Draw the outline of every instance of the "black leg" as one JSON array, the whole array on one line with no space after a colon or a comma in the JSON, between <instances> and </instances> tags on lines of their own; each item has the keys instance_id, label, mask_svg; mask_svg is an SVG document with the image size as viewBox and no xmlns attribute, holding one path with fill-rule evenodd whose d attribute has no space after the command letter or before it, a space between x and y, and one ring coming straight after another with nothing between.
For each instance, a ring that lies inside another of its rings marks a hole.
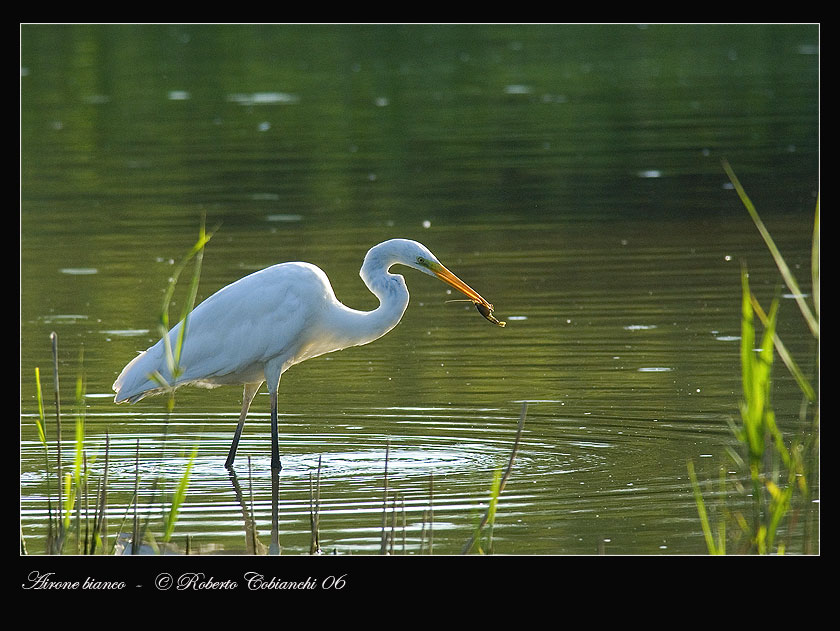
<instances>
[{"instance_id":1,"label":"black leg","mask_svg":"<svg viewBox=\"0 0 840 631\"><path fill-rule=\"evenodd\" d=\"M277 416L278 396L276 388L271 394L271 469L278 472L282 468L279 456L278 420Z\"/></svg>"},{"instance_id":2,"label":"black leg","mask_svg":"<svg viewBox=\"0 0 840 631\"><path fill-rule=\"evenodd\" d=\"M271 473L272 497L272 515L271 540L268 555L280 555L279 532L279 468L272 468Z\"/></svg>"},{"instance_id":3,"label":"black leg","mask_svg":"<svg viewBox=\"0 0 840 631\"><path fill-rule=\"evenodd\" d=\"M225 465L226 468L231 469L234 461L244 424L250 405L261 384L245 384L243 392L243 397L241 413L238 422L233 439Z\"/></svg>"}]
</instances>

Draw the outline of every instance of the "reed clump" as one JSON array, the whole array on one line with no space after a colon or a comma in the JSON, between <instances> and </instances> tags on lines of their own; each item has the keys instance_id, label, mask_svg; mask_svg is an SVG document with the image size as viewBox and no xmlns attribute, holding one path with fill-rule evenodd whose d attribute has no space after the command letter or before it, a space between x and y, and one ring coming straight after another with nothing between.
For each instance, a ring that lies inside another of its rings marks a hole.
<instances>
[{"instance_id":1,"label":"reed clump","mask_svg":"<svg viewBox=\"0 0 840 631\"><path fill-rule=\"evenodd\" d=\"M724 169L776 262L784 283L795 299L815 343L814 369L816 388L790 354L777 332L779 292L765 311L751 290L746 263L741 268L741 338L740 353L742 392L739 423L732 423L732 431L741 447L741 451L729 450L732 461L748 480L746 487L737 478L732 483L745 508L729 506L725 500L729 497L727 475L722 470L718 483L718 504L720 515L716 524L712 523L693 464L689 461L688 469L708 551L712 554L726 554L734 543L736 553L783 554L788 550L784 531L789 535L801 524L804 534L804 554L817 552L818 541L815 499L819 446L819 341L819 200L816 205L811 255L811 304L806 298L751 201L728 163L724 162ZM772 398L773 366L777 354L800 388L803 400L799 410L801 425L798 435L787 441L778 426ZM757 321L764 331L759 334Z\"/></svg>"},{"instance_id":2,"label":"reed clump","mask_svg":"<svg viewBox=\"0 0 840 631\"><path fill-rule=\"evenodd\" d=\"M58 335L54 332L50 335L53 350L55 377L56 422L52 449L46 419L40 368L35 368L35 380L38 415L35 420L38 438L44 451L47 493L47 532L44 553L50 555L72 554L79 555L139 553L141 545L154 552L159 552L169 544L174 532L178 514L185 501L195 450L190 457L185 471L167 503L162 499L165 494L162 490L158 499L152 499L169 505L163 510L164 518L160 545L150 526L151 514L142 522L137 511L140 484L139 467L139 441L136 456L134 493L115 529L109 529L108 518L110 511L109 498L110 437L106 430L104 445L91 446L85 435L85 384L81 352L79 375L76 382L75 403L75 425L73 459L68 463L62 461L61 413L58 372ZM24 534L21 528L21 554L29 553ZM157 497L159 481L155 481L152 492ZM97 464L102 459L101 469Z\"/></svg>"},{"instance_id":3,"label":"reed clump","mask_svg":"<svg viewBox=\"0 0 840 631\"><path fill-rule=\"evenodd\" d=\"M115 533L110 534L108 527L108 483L110 448L110 438L106 432L104 449L101 454L105 462L98 477L93 476L97 453L92 455L85 439L85 385L83 355L80 351L78 374L75 391L75 438L72 463L68 469L62 461L62 422L58 363L58 336L54 331L50 336L52 346L55 407L55 438L54 465L51 461L40 369L35 369L36 393L38 412L36 420L38 438L44 450L47 485L47 533L45 554L106 554L123 553L138 554L144 544L147 550L159 552L171 543L179 512L186 499L190 475L197 449L193 449L184 472L171 496L164 514L160 545L150 527L150 515L141 522L138 509L139 485L139 442L137 448L134 495ZM182 319L186 321L174 347L167 343L167 360L170 372L176 379L181 370L180 357L187 325L186 319L195 302L204 247L213 234L206 234L202 218L198 239L176 268L168 284L158 322L164 336L169 327L168 313L178 278L191 259L196 260ZM169 392L166 402L167 416L174 408L174 389L158 374L159 384ZM153 504L164 491L157 492L161 481L155 480L152 488ZM27 553L25 538L21 529L21 553ZM123 531L130 522L131 532Z\"/></svg>"}]
</instances>

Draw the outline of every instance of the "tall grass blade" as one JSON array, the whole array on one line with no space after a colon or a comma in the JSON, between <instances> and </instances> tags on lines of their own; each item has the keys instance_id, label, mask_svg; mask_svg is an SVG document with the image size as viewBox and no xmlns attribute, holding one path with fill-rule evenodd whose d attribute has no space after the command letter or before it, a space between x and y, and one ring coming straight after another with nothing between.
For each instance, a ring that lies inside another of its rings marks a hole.
<instances>
[{"instance_id":1,"label":"tall grass blade","mask_svg":"<svg viewBox=\"0 0 840 631\"><path fill-rule=\"evenodd\" d=\"M793 275L771 236L757 212L753 204L728 162L723 159L723 167L736 190L743 204L747 210L770 251L785 282L795 299L812 333L816 338L819 334L819 326L817 321L806 302Z\"/></svg>"},{"instance_id":2,"label":"tall grass blade","mask_svg":"<svg viewBox=\"0 0 840 631\"><path fill-rule=\"evenodd\" d=\"M64 504L62 514L62 529L65 533L68 529L70 524L70 520L72 512L73 496L72 474L68 471L64 473L63 490Z\"/></svg>"},{"instance_id":3,"label":"tall grass blade","mask_svg":"<svg viewBox=\"0 0 840 631\"><path fill-rule=\"evenodd\" d=\"M198 445L193 449L184 472L174 493L170 510L166 520L163 542L168 543L174 531L175 525L180 509L186 498L190 475L198 449Z\"/></svg>"},{"instance_id":4,"label":"tall grass blade","mask_svg":"<svg viewBox=\"0 0 840 631\"><path fill-rule=\"evenodd\" d=\"M54 545L57 527L53 523L54 519L53 512L52 481L51 468L49 462L49 445L46 438L46 425L42 387L40 377L40 371L38 367L35 368L36 392L36 396L38 408L38 416L35 421L39 440L44 450L46 483L47 489L47 537L46 550L49 555L55 552Z\"/></svg>"},{"instance_id":5,"label":"tall grass blade","mask_svg":"<svg viewBox=\"0 0 840 631\"><path fill-rule=\"evenodd\" d=\"M193 310L197 293L204 248L212 237L213 233L206 233L203 216L199 231L199 238L185 256L176 267L169 281L164 297L160 314L159 330L164 343L167 362L173 382L173 386L182 371L180 364L181 353L188 327L189 313ZM179 321L183 322L174 349L168 335L170 327L169 309L179 277L188 264L194 257L196 261L187 297Z\"/></svg>"},{"instance_id":6,"label":"tall grass blade","mask_svg":"<svg viewBox=\"0 0 840 631\"><path fill-rule=\"evenodd\" d=\"M103 552L106 550L107 536L107 491L110 455L110 436L106 431L105 456L103 476L99 484L98 501L95 510L93 534L91 542L91 554L95 553L97 545L101 545Z\"/></svg>"},{"instance_id":7,"label":"tall grass blade","mask_svg":"<svg viewBox=\"0 0 840 631\"><path fill-rule=\"evenodd\" d=\"M755 345L755 333L753 311L750 300L750 292L748 274L745 265L742 264L741 271L742 295L742 305L741 312L742 322L741 329L740 352L742 375L742 384L744 401L749 402L752 397L752 385L754 381L752 374L753 364L752 358Z\"/></svg>"},{"instance_id":8,"label":"tall grass blade","mask_svg":"<svg viewBox=\"0 0 840 631\"><path fill-rule=\"evenodd\" d=\"M812 291L817 322L819 325L820 311L820 237L819 198L818 196L816 206L812 245L812 261L811 265L812 287Z\"/></svg>"},{"instance_id":9,"label":"tall grass blade","mask_svg":"<svg viewBox=\"0 0 840 631\"><path fill-rule=\"evenodd\" d=\"M77 495L82 490L82 469L84 462L85 420L85 384L83 368L83 361L84 355L82 346L79 357L79 372L76 383L75 398L75 430L74 457L72 473L73 486L68 489L65 498L65 527L69 526L69 520L73 510ZM80 512L76 511L77 527ZM77 537L77 545L80 543Z\"/></svg>"},{"instance_id":10,"label":"tall grass blade","mask_svg":"<svg viewBox=\"0 0 840 631\"><path fill-rule=\"evenodd\" d=\"M497 491L494 483L490 493L497 498L504 489L507 481L512 471L513 466L518 449L527 413L527 402L523 402L514 442L508 464L504 474L499 482ZM471 538L465 544L462 549L461 554L465 554L474 549L478 542L482 531L489 521L492 515L495 520L496 508L496 504L491 499L490 505L484 515Z\"/></svg>"},{"instance_id":11,"label":"tall grass blade","mask_svg":"<svg viewBox=\"0 0 840 631\"><path fill-rule=\"evenodd\" d=\"M57 509L59 512L59 527L57 535L60 547L63 538L63 530L62 526L63 520L61 513L63 503L62 496L62 464L60 395L60 386L59 382L57 336L56 332L51 332L50 337L52 345L52 350L54 381L54 395L56 415L56 453L58 489Z\"/></svg>"},{"instance_id":12,"label":"tall grass blade","mask_svg":"<svg viewBox=\"0 0 840 631\"><path fill-rule=\"evenodd\" d=\"M717 555L722 553L716 544L708 517L705 504L696 475L693 463L690 459L687 463L687 467L691 483L704 537L709 554Z\"/></svg>"},{"instance_id":13,"label":"tall grass blade","mask_svg":"<svg viewBox=\"0 0 840 631\"><path fill-rule=\"evenodd\" d=\"M749 287L748 276L745 266L742 270L742 323L741 356L743 391L744 398L741 406L742 430L738 437L748 445L751 462L754 466L761 461L765 446L765 434L768 428L768 418L772 411L770 404L771 371L773 360L775 325L779 303L777 297L773 302L757 356L755 350L755 329L753 316L752 295Z\"/></svg>"},{"instance_id":14,"label":"tall grass blade","mask_svg":"<svg viewBox=\"0 0 840 631\"><path fill-rule=\"evenodd\" d=\"M487 522L488 532L487 547L488 553L493 554L493 531L497 507L501 491L501 479L502 473L500 468L495 470L491 486L490 497L490 502L488 508L488 515Z\"/></svg>"},{"instance_id":15,"label":"tall grass blade","mask_svg":"<svg viewBox=\"0 0 840 631\"><path fill-rule=\"evenodd\" d=\"M774 332L773 338L776 349L781 359L795 379L803 393L810 402L816 402L816 394L813 388L783 343L778 334ZM769 327L769 319L754 295L751 294L750 299L752 307L765 327Z\"/></svg>"},{"instance_id":16,"label":"tall grass blade","mask_svg":"<svg viewBox=\"0 0 840 631\"><path fill-rule=\"evenodd\" d=\"M45 426L46 426L41 382L40 377L40 372L38 367L35 368L36 392L36 397L38 409L38 416L35 421L39 440L46 451L48 451L48 444L46 438Z\"/></svg>"},{"instance_id":17,"label":"tall grass blade","mask_svg":"<svg viewBox=\"0 0 840 631\"><path fill-rule=\"evenodd\" d=\"M140 543L141 539L140 534L140 525L138 512L139 508L139 481L140 477L139 468L139 437L136 441L135 452L135 478L133 504L133 516L131 542L131 554L135 555L139 553Z\"/></svg>"},{"instance_id":18,"label":"tall grass blade","mask_svg":"<svg viewBox=\"0 0 840 631\"><path fill-rule=\"evenodd\" d=\"M794 487L792 484L782 488L770 481L765 484L771 497L770 516L766 537L768 550L772 550L775 543L776 532L783 517L787 514L791 507L791 503Z\"/></svg>"},{"instance_id":19,"label":"tall grass blade","mask_svg":"<svg viewBox=\"0 0 840 631\"><path fill-rule=\"evenodd\" d=\"M319 455L315 486L313 490L312 476L310 471L309 477L310 495L310 530L311 534L310 545L310 554L320 554L321 550L319 536L320 512L320 488L321 466L321 458Z\"/></svg>"}]
</instances>

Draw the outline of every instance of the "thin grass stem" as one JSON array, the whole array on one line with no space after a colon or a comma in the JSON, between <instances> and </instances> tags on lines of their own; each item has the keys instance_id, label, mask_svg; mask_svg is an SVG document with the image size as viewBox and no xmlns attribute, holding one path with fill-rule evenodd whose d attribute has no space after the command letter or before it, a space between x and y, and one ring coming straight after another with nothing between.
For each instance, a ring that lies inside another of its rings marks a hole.
<instances>
[{"instance_id":1,"label":"thin grass stem","mask_svg":"<svg viewBox=\"0 0 840 631\"><path fill-rule=\"evenodd\" d=\"M527 413L527 402L523 402L515 438L507 468L499 483L498 490L493 493L497 496L501 494L511 473L519 445L523 428ZM465 554L471 550L477 542L481 532L488 522L491 517L495 518L495 503L491 500L490 505L484 515L476 530L467 542L462 549L461 553Z\"/></svg>"},{"instance_id":2,"label":"thin grass stem","mask_svg":"<svg viewBox=\"0 0 840 631\"><path fill-rule=\"evenodd\" d=\"M310 529L311 533L310 546L310 554L318 554L321 552L319 536L320 504L320 485L321 463L321 456L319 456L314 491L313 488L311 471L309 475L310 489Z\"/></svg>"},{"instance_id":3,"label":"thin grass stem","mask_svg":"<svg viewBox=\"0 0 840 631\"><path fill-rule=\"evenodd\" d=\"M700 520L703 533L707 548L710 554L715 555L721 554L713 536L704 501L697 478L693 463L690 459L687 463L687 467L694 494L695 502Z\"/></svg>"},{"instance_id":4,"label":"thin grass stem","mask_svg":"<svg viewBox=\"0 0 840 631\"><path fill-rule=\"evenodd\" d=\"M56 441L58 492L58 496L57 505L59 513L58 520L58 535L59 541L63 539L63 516L61 512L63 504L62 497L62 476L61 437L61 425L59 372L58 371L58 338L57 333L51 332L50 337L52 345L52 350L54 381L54 393L56 420Z\"/></svg>"},{"instance_id":5,"label":"thin grass stem","mask_svg":"<svg viewBox=\"0 0 840 631\"><path fill-rule=\"evenodd\" d=\"M775 261L778 268L785 282L795 299L812 333L816 338L819 334L819 325L799 288L798 284L784 259L750 199L728 162L729 161L722 160L723 167L736 190L741 200L751 217Z\"/></svg>"}]
</instances>

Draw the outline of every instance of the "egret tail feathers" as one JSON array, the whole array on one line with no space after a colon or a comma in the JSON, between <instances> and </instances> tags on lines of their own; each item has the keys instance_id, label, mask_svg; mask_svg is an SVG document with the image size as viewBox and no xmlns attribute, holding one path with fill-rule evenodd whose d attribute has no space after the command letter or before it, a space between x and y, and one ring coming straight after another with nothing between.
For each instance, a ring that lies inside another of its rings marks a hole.
<instances>
[{"instance_id":1,"label":"egret tail feathers","mask_svg":"<svg viewBox=\"0 0 840 631\"><path fill-rule=\"evenodd\" d=\"M115 381L112 388L115 392L115 403L127 402L134 403L147 396L162 391L161 384L153 379L152 375L160 370L162 359L156 345L140 354L127 364Z\"/></svg>"}]
</instances>

